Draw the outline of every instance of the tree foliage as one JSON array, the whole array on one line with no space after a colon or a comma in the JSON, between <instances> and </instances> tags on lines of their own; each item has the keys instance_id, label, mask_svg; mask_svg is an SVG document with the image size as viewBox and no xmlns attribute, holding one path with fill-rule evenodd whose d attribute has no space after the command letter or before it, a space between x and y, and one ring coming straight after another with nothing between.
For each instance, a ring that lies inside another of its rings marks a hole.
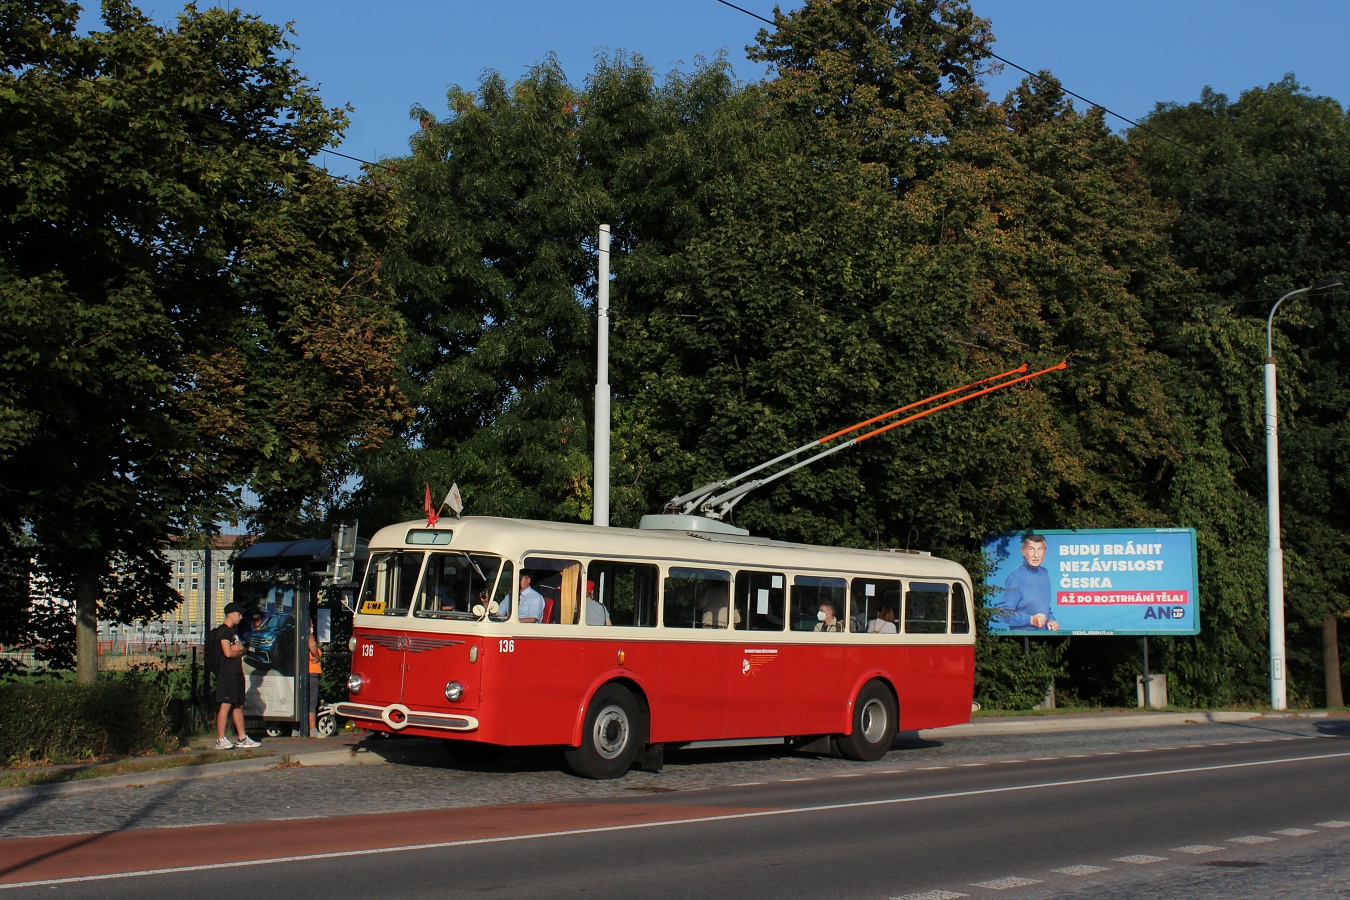
<instances>
[{"instance_id":1,"label":"tree foliage","mask_svg":"<svg viewBox=\"0 0 1350 900\"><path fill-rule=\"evenodd\" d=\"M1266 690L1265 456L1260 364L1265 355L1265 322L1276 299L1288 291L1312 285L1350 269L1350 120L1337 100L1310 96L1291 75L1280 82L1245 92L1235 101L1206 89L1194 104L1162 104L1131 136L1153 189L1179 211L1168 234L1177 260L1194 270L1193 311L1160 315L1167 351L1179 371L1178 389L1188 406L1200 446L1188 473L1204 482L1188 481L1184 502L1206 504L1215 538L1206 571L1223 603L1211 610L1205 636L1177 651L1190 681L1206 684L1205 696L1251 698ZM1350 444L1350 316L1342 296L1301 297L1281 307L1273 331L1278 364L1283 543L1286 555L1290 701L1325 702L1321 664L1322 622L1350 616L1350 520L1344 500L1350 490L1346 452Z\"/></svg>"},{"instance_id":2,"label":"tree foliage","mask_svg":"<svg viewBox=\"0 0 1350 900\"><path fill-rule=\"evenodd\" d=\"M46 579L55 595L76 598L83 638L91 636L95 615L123 621L159 614L179 603L158 550L173 535L211 530L213 523L237 515L242 488L258 494L265 525L285 521L323 486L325 472L359 450L378 445L405 412L394 369L403 333L380 293L377 277L383 244L397 226L397 207L375 186L339 185L307 160L340 135L345 115L324 107L293 66L285 30L235 11L187 9L173 28L162 28L124 0L104 3L103 30L77 31L78 6L58 0L8 0L0 6L0 246L0 303L7 326L0 335L0 504L8 534L35 542L33 577ZM93 644L80 643L81 675L92 677Z\"/></svg>"}]
</instances>

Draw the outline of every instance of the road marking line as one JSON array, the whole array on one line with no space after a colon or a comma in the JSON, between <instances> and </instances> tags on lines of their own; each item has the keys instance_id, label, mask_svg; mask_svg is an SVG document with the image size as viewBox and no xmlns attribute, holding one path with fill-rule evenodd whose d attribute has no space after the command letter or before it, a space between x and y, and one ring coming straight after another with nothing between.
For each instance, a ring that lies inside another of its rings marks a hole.
<instances>
[{"instance_id":1,"label":"road marking line","mask_svg":"<svg viewBox=\"0 0 1350 900\"><path fill-rule=\"evenodd\" d=\"M747 782L743 783L739 783L731 785L732 787L739 786L759 786L764 784L764 782Z\"/></svg>"},{"instance_id":2,"label":"road marking line","mask_svg":"<svg viewBox=\"0 0 1350 900\"><path fill-rule=\"evenodd\" d=\"M1002 760L996 761L1000 764L1018 764L1026 762L1026 760L1014 759L1009 760Z\"/></svg>"},{"instance_id":3,"label":"road marking line","mask_svg":"<svg viewBox=\"0 0 1350 900\"><path fill-rule=\"evenodd\" d=\"M1006 877L983 882L973 883L973 886L997 890L1001 890L1038 884L1043 882L1039 880L1013 876Z\"/></svg>"},{"instance_id":4,"label":"road marking line","mask_svg":"<svg viewBox=\"0 0 1350 900\"><path fill-rule=\"evenodd\" d=\"M925 767L919 767L919 770L944 770L950 768L947 766L929 766Z\"/></svg>"},{"instance_id":5,"label":"road marking line","mask_svg":"<svg viewBox=\"0 0 1350 900\"><path fill-rule=\"evenodd\" d=\"M959 767L981 767L987 764L985 763L970 763L966 764L960 764Z\"/></svg>"},{"instance_id":6,"label":"road marking line","mask_svg":"<svg viewBox=\"0 0 1350 900\"><path fill-rule=\"evenodd\" d=\"M1292 827L1293 828L1277 829L1271 833L1294 837L1303 836L1317 833L1316 829L1312 829Z\"/></svg>"},{"instance_id":7,"label":"road marking line","mask_svg":"<svg viewBox=\"0 0 1350 900\"><path fill-rule=\"evenodd\" d=\"M1279 839L1263 835L1249 835L1228 839L1227 842L1234 843L1249 844L1247 845L1262 844L1276 841Z\"/></svg>"},{"instance_id":8,"label":"road marking line","mask_svg":"<svg viewBox=\"0 0 1350 900\"><path fill-rule=\"evenodd\" d=\"M929 801L956 799L1130 781L1170 776L1253 768L1314 761L1328 761L1350 757L1350 750L1309 756L1195 767L998 787L792 808L761 810L658 821L427 843L209 864L160 868L156 869L1 884L0 889L94 882L144 876L242 868L291 862L313 861L371 855L464 847L675 826L737 821L759 818L891 806ZM1316 824L1322 827L1338 828L1350 827L1350 822L1336 820Z\"/></svg>"},{"instance_id":9,"label":"road marking line","mask_svg":"<svg viewBox=\"0 0 1350 900\"><path fill-rule=\"evenodd\" d=\"M801 782L815 780L811 777L800 777L798 778L779 779L778 783Z\"/></svg>"},{"instance_id":10,"label":"road marking line","mask_svg":"<svg viewBox=\"0 0 1350 900\"><path fill-rule=\"evenodd\" d=\"M1075 865L1065 867L1057 868L1050 870L1055 872L1070 875L1087 875L1110 871L1109 867L1090 865Z\"/></svg>"},{"instance_id":11,"label":"road marking line","mask_svg":"<svg viewBox=\"0 0 1350 900\"><path fill-rule=\"evenodd\" d=\"M1171 852L1180 852L1190 854L1201 854L1220 851L1225 848L1213 845L1199 844L1172 848Z\"/></svg>"},{"instance_id":12,"label":"road marking line","mask_svg":"<svg viewBox=\"0 0 1350 900\"><path fill-rule=\"evenodd\" d=\"M890 899L893 900L957 900L968 896L967 894L956 892L941 890L931 890L925 892L902 895Z\"/></svg>"},{"instance_id":13,"label":"road marking line","mask_svg":"<svg viewBox=\"0 0 1350 900\"><path fill-rule=\"evenodd\" d=\"M1114 861L1134 864L1139 865L1144 865L1167 860L1163 857L1139 854L1114 858Z\"/></svg>"},{"instance_id":14,"label":"road marking line","mask_svg":"<svg viewBox=\"0 0 1350 900\"><path fill-rule=\"evenodd\" d=\"M1055 761L1059 759L1059 757L1040 757L1036 758L1032 758L1031 761Z\"/></svg>"}]
</instances>

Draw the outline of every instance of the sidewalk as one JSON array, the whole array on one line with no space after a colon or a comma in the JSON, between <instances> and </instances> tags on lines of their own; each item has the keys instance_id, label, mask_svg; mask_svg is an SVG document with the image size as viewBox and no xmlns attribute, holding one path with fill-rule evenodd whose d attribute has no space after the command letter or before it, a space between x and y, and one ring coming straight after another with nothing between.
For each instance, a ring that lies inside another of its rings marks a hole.
<instances>
[{"instance_id":1,"label":"sidewalk","mask_svg":"<svg viewBox=\"0 0 1350 900\"><path fill-rule=\"evenodd\" d=\"M383 738L356 731L324 739L285 737L263 739L261 746L253 750L215 751L210 740L198 741L191 750L161 757L145 757L141 759L206 759L224 753L237 754L237 759L207 763L192 763L148 771L0 790L0 800L73 793L115 787L197 779L274 768L296 767L407 764L443 759L445 751L439 740L427 738ZM982 717L965 724L918 732L930 739L1141 728L1286 718L1326 718L1327 711L1269 713L1249 711L1127 712L1075 713L1030 716ZM37 772L86 768L97 770L113 764L87 767L65 766L33 770ZM735 742L698 742L698 747L716 743L765 743L739 741Z\"/></svg>"},{"instance_id":2,"label":"sidewalk","mask_svg":"<svg viewBox=\"0 0 1350 900\"><path fill-rule=\"evenodd\" d=\"M189 780L276 768L323 766L380 765L395 762L414 762L431 754L444 754L439 740L418 738L379 738L357 731L324 739L309 739L292 737L264 738L257 749L224 751L214 749L214 738L195 741L190 749L167 755L130 758L106 764L57 766L32 769L33 774L61 771L110 769L119 763L193 760L166 768L100 777L86 774L78 780L4 789L0 789L0 801L16 798L75 793L105 788ZM235 759L212 762L197 762L224 755L236 755Z\"/></svg>"}]
</instances>

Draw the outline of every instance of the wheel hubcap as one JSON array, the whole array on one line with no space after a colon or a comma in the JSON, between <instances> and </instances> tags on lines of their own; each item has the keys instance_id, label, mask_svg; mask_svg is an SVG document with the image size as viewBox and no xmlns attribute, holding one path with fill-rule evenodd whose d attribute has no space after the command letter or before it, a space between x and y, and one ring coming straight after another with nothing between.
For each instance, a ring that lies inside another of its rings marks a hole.
<instances>
[{"instance_id":1,"label":"wheel hubcap","mask_svg":"<svg viewBox=\"0 0 1350 900\"><path fill-rule=\"evenodd\" d=\"M594 746L599 755L607 759L614 759L623 753L629 742L630 727L627 715L620 707L611 705L601 710L595 721L593 732Z\"/></svg>"},{"instance_id":2,"label":"wheel hubcap","mask_svg":"<svg viewBox=\"0 0 1350 900\"><path fill-rule=\"evenodd\" d=\"M888 722L887 710L880 700L872 699L865 704L861 714L861 730L864 738L870 744L878 743L885 735Z\"/></svg>"}]
</instances>

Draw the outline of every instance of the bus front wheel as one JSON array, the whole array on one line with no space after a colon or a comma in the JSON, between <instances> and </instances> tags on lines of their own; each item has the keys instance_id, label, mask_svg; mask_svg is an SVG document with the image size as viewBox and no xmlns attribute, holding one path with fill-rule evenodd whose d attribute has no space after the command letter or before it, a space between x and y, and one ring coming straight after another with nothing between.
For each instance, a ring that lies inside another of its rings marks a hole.
<instances>
[{"instance_id":1,"label":"bus front wheel","mask_svg":"<svg viewBox=\"0 0 1350 900\"><path fill-rule=\"evenodd\" d=\"M639 750L646 742L639 705L632 693L622 686L610 684L597 691L587 708L581 746L564 751L568 766L579 775L599 780L621 777L630 769Z\"/></svg>"},{"instance_id":2,"label":"bus front wheel","mask_svg":"<svg viewBox=\"0 0 1350 900\"><path fill-rule=\"evenodd\" d=\"M836 744L841 754L849 759L861 761L874 761L883 757L891 748L894 742L898 723L898 717L895 701L889 690L878 681L871 681L861 689L854 706L851 734L836 736Z\"/></svg>"}]
</instances>

